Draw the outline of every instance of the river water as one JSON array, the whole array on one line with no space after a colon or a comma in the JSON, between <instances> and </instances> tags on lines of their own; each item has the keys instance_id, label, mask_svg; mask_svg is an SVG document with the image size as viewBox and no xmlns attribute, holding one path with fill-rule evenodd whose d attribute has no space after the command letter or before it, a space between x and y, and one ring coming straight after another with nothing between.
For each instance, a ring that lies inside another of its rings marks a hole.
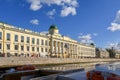
<instances>
[{"instance_id":1,"label":"river water","mask_svg":"<svg viewBox=\"0 0 120 80\"><path fill-rule=\"evenodd\" d=\"M91 67L91 71L92 70L96 69L97 71L99 69L100 71L100 69L104 71L107 70L111 71L112 73L112 71L116 73L117 71L117 75L120 75L120 62L117 62L113 63L107 63L102 65L96 66L96 67L92 69ZM64 76L67 77L72 78L76 80L86 80L86 72L90 70L88 70L86 68L86 70L74 73L72 73Z\"/></svg>"},{"instance_id":2,"label":"river water","mask_svg":"<svg viewBox=\"0 0 120 80\"><path fill-rule=\"evenodd\" d=\"M111 63L105 62L98 62L94 63L88 63L74 64L70 64L55 66L50 66L52 67L48 66L41 68L38 67L38 69L50 70L57 71L64 71L78 69L83 68L86 70L71 73L69 74L62 75L62 76L71 78L77 80L86 80L86 72L90 70L93 70L99 68L103 68L107 69L105 68L110 69L114 69L115 71L115 67L118 67L118 66L111 67L111 65L114 65L119 64L119 66L120 68L120 63L118 62ZM101 65L98 65L99 64Z\"/></svg>"},{"instance_id":3,"label":"river water","mask_svg":"<svg viewBox=\"0 0 120 80\"><path fill-rule=\"evenodd\" d=\"M65 71L79 69L84 68L85 70L94 69L97 64L105 64L109 62L95 62L93 63L87 63L73 64L60 65L56 66L49 66L39 67L38 65L37 69L46 70L60 71Z\"/></svg>"}]
</instances>

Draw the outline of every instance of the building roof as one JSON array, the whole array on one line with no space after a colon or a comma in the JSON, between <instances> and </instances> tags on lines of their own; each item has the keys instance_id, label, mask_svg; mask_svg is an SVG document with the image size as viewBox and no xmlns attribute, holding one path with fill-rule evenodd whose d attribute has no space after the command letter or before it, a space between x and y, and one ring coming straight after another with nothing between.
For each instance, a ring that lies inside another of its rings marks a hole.
<instances>
[{"instance_id":1,"label":"building roof","mask_svg":"<svg viewBox=\"0 0 120 80\"><path fill-rule=\"evenodd\" d=\"M49 30L52 29L58 29L56 25L51 25L49 29Z\"/></svg>"}]
</instances>

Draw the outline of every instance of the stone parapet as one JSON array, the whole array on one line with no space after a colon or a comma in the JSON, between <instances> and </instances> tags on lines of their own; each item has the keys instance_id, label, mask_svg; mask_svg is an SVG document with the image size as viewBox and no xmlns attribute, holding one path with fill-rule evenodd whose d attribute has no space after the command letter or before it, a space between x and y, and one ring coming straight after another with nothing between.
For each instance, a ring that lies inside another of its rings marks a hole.
<instances>
[{"instance_id":1,"label":"stone parapet","mask_svg":"<svg viewBox=\"0 0 120 80\"><path fill-rule=\"evenodd\" d=\"M83 58L85 59L77 58L34 58L30 57L26 58L22 57L1 57L0 60L0 66L6 66L21 65L26 65L41 64L57 64L72 63L87 62L107 62L116 61L120 61L120 59L109 59L111 58L106 59L94 58Z\"/></svg>"}]
</instances>

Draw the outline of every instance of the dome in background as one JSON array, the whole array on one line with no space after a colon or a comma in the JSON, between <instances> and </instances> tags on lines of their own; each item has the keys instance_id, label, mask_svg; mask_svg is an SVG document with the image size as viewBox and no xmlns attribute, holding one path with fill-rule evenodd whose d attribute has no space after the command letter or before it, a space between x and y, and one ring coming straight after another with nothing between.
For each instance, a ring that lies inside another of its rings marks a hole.
<instances>
[{"instance_id":1,"label":"dome in background","mask_svg":"<svg viewBox=\"0 0 120 80\"><path fill-rule=\"evenodd\" d=\"M58 29L56 25L51 25L49 29L49 30L52 29Z\"/></svg>"}]
</instances>

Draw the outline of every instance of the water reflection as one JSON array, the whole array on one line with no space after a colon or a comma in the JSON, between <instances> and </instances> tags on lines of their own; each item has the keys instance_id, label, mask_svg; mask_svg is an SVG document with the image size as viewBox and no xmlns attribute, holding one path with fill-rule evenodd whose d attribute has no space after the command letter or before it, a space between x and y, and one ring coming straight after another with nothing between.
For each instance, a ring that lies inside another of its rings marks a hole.
<instances>
[{"instance_id":1,"label":"water reflection","mask_svg":"<svg viewBox=\"0 0 120 80\"><path fill-rule=\"evenodd\" d=\"M87 63L73 64L69 64L56 66L50 66L52 67L48 66L50 67L39 68L37 69L48 70L60 71L64 71L71 70L84 68L85 70L94 69L95 69L96 65L101 64L105 64L107 62L100 62L102 63L98 62L100 63Z\"/></svg>"},{"instance_id":2,"label":"water reflection","mask_svg":"<svg viewBox=\"0 0 120 80\"><path fill-rule=\"evenodd\" d=\"M98 66L94 69L98 71L108 72L120 75L120 62L116 62L114 63L106 64L99 66Z\"/></svg>"},{"instance_id":3,"label":"water reflection","mask_svg":"<svg viewBox=\"0 0 120 80\"><path fill-rule=\"evenodd\" d=\"M116 62L118 63L109 64L108 67L109 70L115 70L113 71L119 70L120 72L120 62Z\"/></svg>"}]
</instances>

